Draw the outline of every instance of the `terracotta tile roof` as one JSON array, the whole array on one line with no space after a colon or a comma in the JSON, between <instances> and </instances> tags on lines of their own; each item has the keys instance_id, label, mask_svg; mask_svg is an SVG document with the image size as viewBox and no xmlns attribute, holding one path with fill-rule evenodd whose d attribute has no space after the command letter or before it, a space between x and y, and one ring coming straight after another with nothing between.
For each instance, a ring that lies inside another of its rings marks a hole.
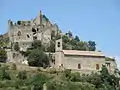
<instances>
[{"instance_id":1,"label":"terracotta tile roof","mask_svg":"<svg viewBox=\"0 0 120 90\"><path fill-rule=\"evenodd\" d=\"M73 50L63 50L63 53L66 55L74 55L87 56L101 56L101 57L105 56L102 52L92 51L85 51Z\"/></svg>"}]
</instances>

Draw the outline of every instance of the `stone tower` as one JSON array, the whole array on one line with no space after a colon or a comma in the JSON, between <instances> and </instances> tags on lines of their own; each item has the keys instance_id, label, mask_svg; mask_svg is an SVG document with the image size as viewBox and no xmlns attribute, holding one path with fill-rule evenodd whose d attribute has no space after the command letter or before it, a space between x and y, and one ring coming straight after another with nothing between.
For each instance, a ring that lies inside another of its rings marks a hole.
<instances>
[{"instance_id":1,"label":"stone tower","mask_svg":"<svg viewBox=\"0 0 120 90\"><path fill-rule=\"evenodd\" d=\"M37 19L36 23L39 25L43 24L42 23L42 14L41 10L39 11L36 21Z\"/></svg>"},{"instance_id":2,"label":"stone tower","mask_svg":"<svg viewBox=\"0 0 120 90\"><path fill-rule=\"evenodd\" d=\"M55 67L60 68L58 67L63 66L62 58L63 60L62 56L63 58L62 45L62 39L58 39L60 40L56 40L55 51Z\"/></svg>"}]
</instances>

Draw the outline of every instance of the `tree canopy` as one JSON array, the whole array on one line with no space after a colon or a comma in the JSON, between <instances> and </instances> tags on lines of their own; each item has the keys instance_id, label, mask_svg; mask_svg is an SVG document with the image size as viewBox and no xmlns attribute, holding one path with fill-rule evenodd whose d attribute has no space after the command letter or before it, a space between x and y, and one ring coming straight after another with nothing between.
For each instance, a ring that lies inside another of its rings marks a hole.
<instances>
[{"instance_id":1,"label":"tree canopy","mask_svg":"<svg viewBox=\"0 0 120 90\"><path fill-rule=\"evenodd\" d=\"M64 49L68 50L66 49L70 50L68 49L77 50L91 51L95 51L96 49L96 45L95 41L87 41L89 42L81 40L80 40L78 36L72 37L74 38L70 38L66 35L64 35L62 36L63 42L63 49Z\"/></svg>"},{"instance_id":2,"label":"tree canopy","mask_svg":"<svg viewBox=\"0 0 120 90\"><path fill-rule=\"evenodd\" d=\"M49 61L48 56L41 50L35 49L34 48L28 56L28 64L31 66L36 66L45 67L49 66Z\"/></svg>"},{"instance_id":3,"label":"tree canopy","mask_svg":"<svg viewBox=\"0 0 120 90\"><path fill-rule=\"evenodd\" d=\"M9 39L8 38L4 38L3 35L0 35L0 60L1 62L5 62L7 58L7 52L5 51L5 47L6 48L9 41Z\"/></svg>"},{"instance_id":4,"label":"tree canopy","mask_svg":"<svg viewBox=\"0 0 120 90\"><path fill-rule=\"evenodd\" d=\"M23 55L27 57L28 63L30 66L35 66L44 67L48 67L49 65L49 57L45 54L44 49L44 47L41 43L41 41L37 40L33 42L30 48L28 48L26 52L21 52Z\"/></svg>"}]
</instances>

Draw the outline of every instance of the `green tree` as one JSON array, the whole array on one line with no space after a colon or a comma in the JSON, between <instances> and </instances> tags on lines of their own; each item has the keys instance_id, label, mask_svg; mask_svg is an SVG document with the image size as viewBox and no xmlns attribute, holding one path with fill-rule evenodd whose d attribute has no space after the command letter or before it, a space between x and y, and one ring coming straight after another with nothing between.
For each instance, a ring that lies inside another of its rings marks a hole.
<instances>
[{"instance_id":1,"label":"green tree","mask_svg":"<svg viewBox=\"0 0 120 90\"><path fill-rule=\"evenodd\" d=\"M70 80L74 82L80 82L81 81L81 77L79 72L75 72L77 73L71 73L71 75Z\"/></svg>"},{"instance_id":2,"label":"green tree","mask_svg":"<svg viewBox=\"0 0 120 90\"><path fill-rule=\"evenodd\" d=\"M6 62L7 57L7 53L4 49L0 49L0 61L2 62Z\"/></svg>"},{"instance_id":3,"label":"green tree","mask_svg":"<svg viewBox=\"0 0 120 90\"><path fill-rule=\"evenodd\" d=\"M36 74L29 78L31 79L27 80L27 85L33 85L33 90L43 90L43 84L44 84L49 80L49 76L48 78L47 74L46 74L38 73L40 74Z\"/></svg>"},{"instance_id":4,"label":"green tree","mask_svg":"<svg viewBox=\"0 0 120 90\"><path fill-rule=\"evenodd\" d=\"M33 51L30 49L30 48L26 50L28 51L20 51L20 53L26 57L28 57L28 55Z\"/></svg>"},{"instance_id":5,"label":"green tree","mask_svg":"<svg viewBox=\"0 0 120 90\"><path fill-rule=\"evenodd\" d=\"M58 34L55 36L55 40L57 40L61 38L61 36L62 35Z\"/></svg>"},{"instance_id":6,"label":"green tree","mask_svg":"<svg viewBox=\"0 0 120 90\"><path fill-rule=\"evenodd\" d=\"M62 39L64 43L67 43L71 40L67 37L69 36L64 35L62 38Z\"/></svg>"},{"instance_id":7,"label":"green tree","mask_svg":"<svg viewBox=\"0 0 120 90\"><path fill-rule=\"evenodd\" d=\"M86 78L82 78L87 80L86 81L94 85L95 85L96 88L100 88L102 85L102 81L99 74L95 73L92 73L92 74L88 76Z\"/></svg>"},{"instance_id":8,"label":"green tree","mask_svg":"<svg viewBox=\"0 0 120 90\"><path fill-rule=\"evenodd\" d=\"M102 68L101 72L100 70L101 75L102 76L100 76L103 83L106 84L107 84L115 88L115 90L116 90L117 87L119 87L119 78L117 78L114 74L112 75L109 73L105 65L103 65Z\"/></svg>"},{"instance_id":9,"label":"green tree","mask_svg":"<svg viewBox=\"0 0 120 90\"><path fill-rule=\"evenodd\" d=\"M28 64L31 66L36 66L45 67L49 66L49 59L47 55L41 50L37 49L33 49L29 55L28 56Z\"/></svg>"},{"instance_id":10,"label":"green tree","mask_svg":"<svg viewBox=\"0 0 120 90\"><path fill-rule=\"evenodd\" d=\"M88 41L89 52L90 51L95 51L96 49L96 45L95 41Z\"/></svg>"},{"instance_id":11,"label":"green tree","mask_svg":"<svg viewBox=\"0 0 120 90\"><path fill-rule=\"evenodd\" d=\"M63 73L63 78L67 80L70 80L71 76L71 69L65 69Z\"/></svg>"},{"instance_id":12,"label":"green tree","mask_svg":"<svg viewBox=\"0 0 120 90\"><path fill-rule=\"evenodd\" d=\"M8 72L6 72L5 68L0 68L0 79L5 80L5 79L10 80L11 80L11 78Z\"/></svg>"},{"instance_id":13,"label":"green tree","mask_svg":"<svg viewBox=\"0 0 120 90\"><path fill-rule=\"evenodd\" d=\"M83 41L81 41L77 43L77 50L81 50L86 51L87 49L87 43Z\"/></svg>"},{"instance_id":14,"label":"green tree","mask_svg":"<svg viewBox=\"0 0 120 90\"><path fill-rule=\"evenodd\" d=\"M94 85L86 82L70 82L59 80L52 80L47 82L47 86L48 90L95 90L95 89Z\"/></svg>"},{"instance_id":15,"label":"green tree","mask_svg":"<svg viewBox=\"0 0 120 90\"><path fill-rule=\"evenodd\" d=\"M0 47L7 47L7 45L9 42L9 38L7 37L2 36L4 35L0 35Z\"/></svg>"},{"instance_id":16,"label":"green tree","mask_svg":"<svg viewBox=\"0 0 120 90\"><path fill-rule=\"evenodd\" d=\"M27 75L26 71L20 71L18 74L17 78L25 80L23 79L27 79Z\"/></svg>"},{"instance_id":17,"label":"green tree","mask_svg":"<svg viewBox=\"0 0 120 90\"><path fill-rule=\"evenodd\" d=\"M68 31L68 33L66 33L67 36L71 38L73 36L71 31Z\"/></svg>"},{"instance_id":18,"label":"green tree","mask_svg":"<svg viewBox=\"0 0 120 90\"><path fill-rule=\"evenodd\" d=\"M100 71L101 75L105 76L109 75L108 69L107 69L105 65L102 65L102 70Z\"/></svg>"},{"instance_id":19,"label":"green tree","mask_svg":"<svg viewBox=\"0 0 120 90\"><path fill-rule=\"evenodd\" d=\"M43 49L43 48L42 44L40 40L36 40L32 43L31 48L31 49L35 49L39 48Z\"/></svg>"},{"instance_id":20,"label":"green tree","mask_svg":"<svg viewBox=\"0 0 120 90\"><path fill-rule=\"evenodd\" d=\"M3 41L0 41L0 47L4 47L5 45Z\"/></svg>"},{"instance_id":21,"label":"green tree","mask_svg":"<svg viewBox=\"0 0 120 90\"><path fill-rule=\"evenodd\" d=\"M42 19L45 19L48 23L49 19L44 15L42 15Z\"/></svg>"},{"instance_id":22,"label":"green tree","mask_svg":"<svg viewBox=\"0 0 120 90\"><path fill-rule=\"evenodd\" d=\"M7 53L4 49L0 49L0 58L6 58L7 57Z\"/></svg>"},{"instance_id":23,"label":"green tree","mask_svg":"<svg viewBox=\"0 0 120 90\"><path fill-rule=\"evenodd\" d=\"M78 43L80 40L78 36L75 36L75 39Z\"/></svg>"},{"instance_id":24,"label":"green tree","mask_svg":"<svg viewBox=\"0 0 120 90\"><path fill-rule=\"evenodd\" d=\"M72 49L71 41L68 37L67 35L63 35L62 40L63 44L62 42L63 46L63 49L68 50L71 48Z\"/></svg>"},{"instance_id":25,"label":"green tree","mask_svg":"<svg viewBox=\"0 0 120 90\"><path fill-rule=\"evenodd\" d=\"M70 39L70 43L72 46L76 46L78 42L74 39L72 39L71 41Z\"/></svg>"},{"instance_id":26,"label":"green tree","mask_svg":"<svg viewBox=\"0 0 120 90\"><path fill-rule=\"evenodd\" d=\"M45 51L45 48L42 44L40 40L34 40L32 44L31 43L31 47L28 48L26 52L21 52L21 53L26 55L27 57L29 53L30 55L31 51L31 50L38 49Z\"/></svg>"},{"instance_id":27,"label":"green tree","mask_svg":"<svg viewBox=\"0 0 120 90\"><path fill-rule=\"evenodd\" d=\"M55 52L55 42L52 42L51 40L50 44L47 49L48 52Z\"/></svg>"}]
</instances>

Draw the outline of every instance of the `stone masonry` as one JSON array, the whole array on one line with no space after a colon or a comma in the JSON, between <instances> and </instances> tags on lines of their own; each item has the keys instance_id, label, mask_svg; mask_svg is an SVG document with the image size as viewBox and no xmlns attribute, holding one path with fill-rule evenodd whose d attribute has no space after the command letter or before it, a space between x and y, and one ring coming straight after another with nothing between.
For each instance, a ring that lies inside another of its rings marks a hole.
<instances>
[{"instance_id":1,"label":"stone masonry","mask_svg":"<svg viewBox=\"0 0 120 90\"><path fill-rule=\"evenodd\" d=\"M40 11L38 15L35 19L28 21L23 21L25 20L19 21L18 21L15 23L14 23L10 20L8 20L8 33L10 41L9 46L9 47L13 47L12 48L11 50L8 50L8 56L9 56L8 60L11 61L17 61L19 60L15 60L15 57L13 57L15 53L17 53L16 55L15 56L19 57L19 56L21 57L20 53L19 55L13 48L14 44L17 43L19 44L20 50L21 51L26 51L26 50L31 44L34 40L41 40L42 44L47 45L45 46L49 45L49 44L51 40L51 34L57 35L56 34L60 31L57 25L58 24L52 24L48 18ZM19 61L24 61L23 60L23 57L22 60ZM20 58L18 58L20 59L22 58Z\"/></svg>"}]
</instances>

